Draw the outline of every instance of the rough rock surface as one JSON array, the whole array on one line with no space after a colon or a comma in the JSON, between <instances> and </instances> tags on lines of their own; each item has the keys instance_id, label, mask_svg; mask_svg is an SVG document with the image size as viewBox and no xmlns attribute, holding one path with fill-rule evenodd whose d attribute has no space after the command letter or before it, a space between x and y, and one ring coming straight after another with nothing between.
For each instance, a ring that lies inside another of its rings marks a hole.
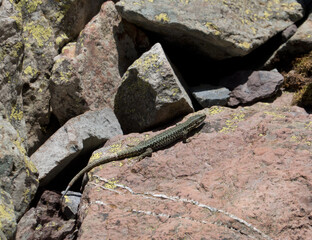
<instances>
[{"instance_id":1,"label":"rough rock surface","mask_svg":"<svg viewBox=\"0 0 312 240\"><path fill-rule=\"evenodd\" d=\"M115 100L115 106L114 111L121 125L124 132L139 131L143 131L156 125L161 124L177 116L192 112L193 107L190 99L182 85L179 73L175 72L164 52L161 45L157 42L149 51L145 53L129 67L122 79L122 84L119 88Z\"/></svg>"},{"instance_id":2,"label":"rough rock surface","mask_svg":"<svg viewBox=\"0 0 312 240\"><path fill-rule=\"evenodd\" d=\"M23 112L23 105L21 93L22 93L22 82L20 79L20 73L19 69L22 67L23 49L23 45L22 32L17 23L17 20L13 17L19 13L16 8L7 0L5 0L0 7L0 101L4 106L1 110L0 114L9 116L7 119L19 133L22 138L26 138L25 120Z\"/></svg>"},{"instance_id":3,"label":"rough rock surface","mask_svg":"<svg viewBox=\"0 0 312 240\"><path fill-rule=\"evenodd\" d=\"M14 207L13 202L11 197L8 193L1 189L0 190L0 214L1 212L0 221L0 239L3 240L9 239L13 238L13 236L16 230L17 222L16 216L14 212Z\"/></svg>"},{"instance_id":4,"label":"rough rock surface","mask_svg":"<svg viewBox=\"0 0 312 240\"><path fill-rule=\"evenodd\" d=\"M288 59L292 57L290 56L296 56L307 53L312 50L312 10L311 8L311 12L307 20L299 27L294 35L285 43L280 46L265 64L266 67L269 68L278 62L282 62L284 58Z\"/></svg>"},{"instance_id":5,"label":"rough rock surface","mask_svg":"<svg viewBox=\"0 0 312 240\"><path fill-rule=\"evenodd\" d=\"M53 58L58 54L58 50L67 42L76 37L82 28L90 18L93 15L97 12L103 0L88 1L86 0L60 1L24 1L14 1L10 0L17 12L9 16L16 21L16 27L22 30L23 41L21 42L12 49L11 53L23 56L23 63L16 73L22 74L19 80L23 83L22 93L23 97L23 110L27 128L27 139L29 150L31 154L46 138L52 134L49 128L50 116L50 94L48 89L49 85L50 71L53 65Z\"/></svg>"},{"instance_id":6,"label":"rough rock surface","mask_svg":"<svg viewBox=\"0 0 312 240\"><path fill-rule=\"evenodd\" d=\"M207 54L211 57L217 59L222 59L237 56L243 56L249 53L267 40L293 23L303 17L303 8L296 0L283 0L279 1L271 0L267 1L257 0L248 1L240 0L229 0L225 1L211 0L180 0L169 1L165 0L159 0L155 1L149 0L142 1L122 0L116 5L123 18L144 28L161 34L169 40L177 41L181 44L187 44L203 53Z\"/></svg>"},{"instance_id":7,"label":"rough rock surface","mask_svg":"<svg viewBox=\"0 0 312 240\"><path fill-rule=\"evenodd\" d=\"M86 26L79 36L76 43L71 43L63 49L62 54L56 57L56 61L53 67L50 88L52 96L51 103L53 112L62 124L72 117L76 116L88 110L96 110L105 107L114 107L114 97L118 87L121 82L121 77L128 67L138 56L138 51L142 48L148 47L148 41L144 34L133 26L126 23L122 22L120 17L112 1L107 1L102 6L100 11Z\"/></svg>"},{"instance_id":8,"label":"rough rock surface","mask_svg":"<svg viewBox=\"0 0 312 240\"><path fill-rule=\"evenodd\" d=\"M31 161L35 164L38 170L40 185L44 185L48 183L63 169L80 154L90 151L100 145L105 143L110 138L116 135L122 134L122 131L116 117L110 108L96 111L89 111L70 120L47 140L31 157Z\"/></svg>"},{"instance_id":9,"label":"rough rock surface","mask_svg":"<svg viewBox=\"0 0 312 240\"><path fill-rule=\"evenodd\" d=\"M259 100L268 98L274 96L277 92L283 82L284 77L278 72L274 70L275 71L244 71L238 72L234 74L228 78L222 79L221 85L227 87L232 90L228 102L228 106L236 106L240 104L249 104Z\"/></svg>"},{"instance_id":10,"label":"rough rock surface","mask_svg":"<svg viewBox=\"0 0 312 240\"><path fill-rule=\"evenodd\" d=\"M227 104L228 100L230 97L230 92L227 88L219 86L214 86L207 84L203 85L202 85L195 87L194 86L191 90L193 95L199 103L203 108L210 107L215 105L224 106Z\"/></svg>"},{"instance_id":11,"label":"rough rock surface","mask_svg":"<svg viewBox=\"0 0 312 240\"><path fill-rule=\"evenodd\" d=\"M63 214L65 219L76 219L81 198L82 194L79 192L68 191L66 195L64 197L62 203L61 210ZM62 193L63 195L63 192Z\"/></svg>"},{"instance_id":12,"label":"rough rock surface","mask_svg":"<svg viewBox=\"0 0 312 240\"><path fill-rule=\"evenodd\" d=\"M186 237L193 239L274 239L278 240L307 239L312 235L311 218L312 207L311 196L311 171L312 117L299 107L289 107L293 94L286 93L272 104L258 103L250 107L241 107L234 109L215 107L204 110L207 115L206 125L197 133L190 137L191 142L185 144L180 142L138 162L132 159L109 163L92 170L91 175L93 180L87 184L80 209L79 220L82 224L78 234L78 239L98 239L102 238L119 239L176 239ZM121 138L127 141L144 137L135 134ZM113 146L123 146L124 141L115 141Z\"/></svg>"},{"instance_id":13,"label":"rough rock surface","mask_svg":"<svg viewBox=\"0 0 312 240\"><path fill-rule=\"evenodd\" d=\"M38 186L37 171L35 167L26 154L23 140L20 136L18 131L10 124L8 116L2 114L4 111L4 106L0 101L0 178L0 193L1 197L0 210L0 230L5 234L8 239L11 239L15 231L16 223L25 212L34 196Z\"/></svg>"},{"instance_id":14,"label":"rough rock surface","mask_svg":"<svg viewBox=\"0 0 312 240\"><path fill-rule=\"evenodd\" d=\"M75 220L70 220L66 221L61 218L60 211L60 195L55 193L51 191L45 191L42 195L36 208L32 208L23 216L18 224L16 237L15 240L33 240L54 239L58 239L67 240L74 239Z\"/></svg>"}]
</instances>

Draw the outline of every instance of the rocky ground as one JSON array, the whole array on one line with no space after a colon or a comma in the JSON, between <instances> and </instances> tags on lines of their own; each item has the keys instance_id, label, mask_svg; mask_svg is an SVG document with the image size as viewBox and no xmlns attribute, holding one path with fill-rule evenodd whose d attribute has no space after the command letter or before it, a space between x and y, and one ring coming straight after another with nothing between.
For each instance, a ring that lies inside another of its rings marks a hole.
<instances>
[{"instance_id":1,"label":"rocky ground","mask_svg":"<svg viewBox=\"0 0 312 240\"><path fill-rule=\"evenodd\" d=\"M0 0L0 231L0 239L248 239L309 239L312 234L312 88L312 6L310 0L252 1L155 0L89 1L85 0L55 1ZM191 133L187 143L178 142L139 161L135 158L105 164L91 171L81 184L79 180L72 188L84 194L70 193L60 202L60 194L74 175L97 155L112 154L166 129L198 111L206 114L205 124Z\"/></svg>"}]
</instances>

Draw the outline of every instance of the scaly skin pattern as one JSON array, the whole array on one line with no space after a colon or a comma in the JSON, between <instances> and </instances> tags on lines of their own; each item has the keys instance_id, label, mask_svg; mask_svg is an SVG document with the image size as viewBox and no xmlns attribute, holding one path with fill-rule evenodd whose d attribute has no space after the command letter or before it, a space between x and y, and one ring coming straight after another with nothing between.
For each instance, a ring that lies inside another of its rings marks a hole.
<instances>
[{"instance_id":1,"label":"scaly skin pattern","mask_svg":"<svg viewBox=\"0 0 312 240\"><path fill-rule=\"evenodd\" d=\"M104 157L97 160L88 165L84 168L71 180L63 194L62 197L63 198L72 185L76 182L76 180L95 167L112 161L122 160L126 158L138 156L142 158L149 155L154 152L171 144L178 140L183 139L183 141L186 141L187 135L189 132L198 127L205 121L206 115L204 114L198 114L189 118L184 122L179 124L174 127L164 131L154 136L147 140L141 142L137 145L118 152L113 156Z\"/></svg>"}]
</instances>

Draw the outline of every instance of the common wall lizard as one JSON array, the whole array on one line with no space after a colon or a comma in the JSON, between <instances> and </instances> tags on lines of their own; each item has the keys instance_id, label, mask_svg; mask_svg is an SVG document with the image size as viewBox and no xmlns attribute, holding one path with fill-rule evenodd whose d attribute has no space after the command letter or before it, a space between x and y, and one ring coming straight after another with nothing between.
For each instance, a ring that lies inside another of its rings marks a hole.
<instances>
[{"instance_id":1,"label":"common wall lizard","mask_svg":"<svg viewBox=\"0 0 312 240\"><path fill-rule=\"evenodd\" d=\"M188 118L185 122L178 124L174 127L164 131L154 136L147 140L139 142L136 146L128 148L119 152L115 153L115 155L101 158L91 163L84 168L71 180L63 194L62 198L64 197L71 186L83 175L95 167L112 161L122 160L126 158L138 156L141 159L152 154L152 152L156 151L171 144L178 140L183 139L183 142L186 142L187 134L192 130L198 127L202 124L206 117L206 115L201 113Z\"/></svg>"}]
</instances>

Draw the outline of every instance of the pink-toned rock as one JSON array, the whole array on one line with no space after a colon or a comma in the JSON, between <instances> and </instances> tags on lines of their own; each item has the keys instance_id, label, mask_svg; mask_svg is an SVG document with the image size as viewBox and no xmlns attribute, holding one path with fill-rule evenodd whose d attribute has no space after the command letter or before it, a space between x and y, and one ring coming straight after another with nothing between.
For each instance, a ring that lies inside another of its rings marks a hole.
<instances>
[{"instance_id":1,"label":"pink-toned rock","mask_svg":"<svg viewBox=\"0 0 312 240\"><path fill-rule=\"evenodd\" d=\"M312 117L301 108L288 106L292 98L291 94L285 94L271 104L259 103L251 107L233 109L214 107L204 110L207 115L206 123L204 127L190 136L191 142L185 144L181 142L160 151L153 153L152 157L147 157L139 162L134 159L127 159L120 162L112 162L94 169L91 174L92 180L87 184L80 208L79 220L81 224L77 239L177 239L181 238L200 239L307 239L312 236L311 222L312 202L311 198L312 170L311 160L312 156ZM144 135L131 134L122 138L110 140L111 151L124 147L126 143L134 143Z\"/></svg>"},{"instance_id":2,"label":"pink-toned rock","mask_svg":"<svg viewBox=\"0 0 312 240\"><path fill-rule=\"evenodd\" d=\"M131 63L138 58L140 48L144 48L148 46L148 41L144 34L132 25L123 22L116 9L112 1L107 1L102 6L100 11L86 26L79 36L76 43L71 43L65 47L60 55L56 57L52 72L51 95L51 103L53 112L62 124L72 117L79 115L88 110L97 110L106 107L114 107L114 97L118 87L121 82L121 77Z\"/></svg>"}]
</instances>

